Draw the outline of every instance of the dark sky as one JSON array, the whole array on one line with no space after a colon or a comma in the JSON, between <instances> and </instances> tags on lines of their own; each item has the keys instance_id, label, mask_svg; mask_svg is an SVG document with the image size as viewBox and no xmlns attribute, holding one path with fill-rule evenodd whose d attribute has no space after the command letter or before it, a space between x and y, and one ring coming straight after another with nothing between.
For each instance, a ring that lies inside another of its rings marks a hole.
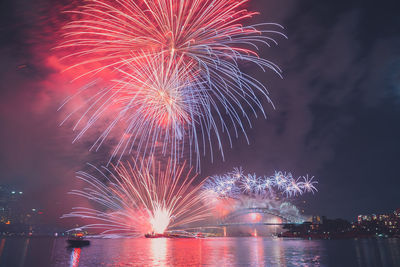
<instances>
[{"instance_id":1,"label":"dark sky","mask_svg":"<svg viewBox=\"0 0 400 267\"><path fill-rule=\"evenodd\" d=\"M245 71L255 74L268 88L276 109L265 103L268 119L252 117L253 127L247 131L250 141L248 146L242 135L235 141L232 149L225 145L225 163L217 156L212 164L209 158L202 159L202 176L225 172L240 164L248 172L271 174L275 170L291 171L296 175L311 174L317 177L319 192L313 196L307 196L306 213L353 219L357 214L388 212L400 207L398 168L400 164L400 19L397 1L386 1L252 0L249 8L262 13L248 23L273 22L282 24L289 39L280 41L279 46L262 49L261 54L279 65L284 71L284 80L271 73L264 73L250 67ZM27 203L44 208L52 221L77 202L65 194L70 190L79 186L73 172L84 168L86 162L101 164L105 159L106 148L97 153L87 151L91 142L85 140L72 145L73 134L70 128L57 126L63 117L56 111L64 98L78 87L77 83L70 83L71 76L62 72L53 48L59 41L59 29L67 17L60 12L71 8L79 2L40 0L4 0L0 4L0 182L25 191Z\"/></svg>"}]
</instances>

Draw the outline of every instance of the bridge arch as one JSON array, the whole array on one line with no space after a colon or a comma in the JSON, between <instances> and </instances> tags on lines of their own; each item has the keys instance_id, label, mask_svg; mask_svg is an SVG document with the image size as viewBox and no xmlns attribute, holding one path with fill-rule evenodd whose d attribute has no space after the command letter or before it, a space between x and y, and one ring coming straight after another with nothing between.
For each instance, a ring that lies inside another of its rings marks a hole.
<instances>
[{"instance_id":1,"label":"bridge arch","mask_svg":"<svg viewBox=\"0 0 400 267\"><path fill-rule=\"evenodd\" d=\"M245 208L237 210L234 211L229 214L223 218L222 219L219 224L222 225L226 225L239 224L241 223L231 223L234 219L243 215L254 213L265 214L271 215L279 218L283 221L280 223L242 223L245 224L273 224L277 225L288 224L297 223L300 221L299 220L295 218L291 218L291 216L287 216L279 213L279 212L266 208L255 207L253 208Z\"/></svg>"}]
</instances>

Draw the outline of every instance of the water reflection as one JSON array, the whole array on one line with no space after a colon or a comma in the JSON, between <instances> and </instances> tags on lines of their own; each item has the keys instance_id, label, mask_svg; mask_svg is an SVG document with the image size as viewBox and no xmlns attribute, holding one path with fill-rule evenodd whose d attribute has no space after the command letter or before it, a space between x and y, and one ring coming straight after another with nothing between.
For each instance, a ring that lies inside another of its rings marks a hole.
<instances>
[{"instance_id":1,"label":"water reflection","mask_svg":"<svg viewBox=\"0 0 400 267\"><path fill-rule=\"evenodd\" d=\"M264 260L264 247L262 238L254 238L252 241L252 251L251 249L252 254L252 258L255 259L255 264L258 266L263 266L265 265Z\"/></svg>"},{"instance_id":2,"label":"water reflection","mask_svg":"<svg viewBox=\"0 0 400 267\"><path fill-rule=\"evenodd\" d=\"M3 250L5 245L6 239L2 239L0 243L0 260L3 252Z\"/></svg>"},{"instance_id":3,"label":"water reflection","mask_svg":"<svg viewBox=\"0 0 400 267\"><path fill-rule=\"evenodd\" d=\"M400 244L399 239L359 239L353 241L356 253L356 258L358 266L391 266L392 263L400 264Z\"/></svg>"},{"instance_id":4,"label":"water reflection","mask_svg":"<svg viewBox=\"0 0 400 267\"><path fill-rule=\"evenodd\" d=\"M151 249L152 257L154 266L166 266L166 265L167 243L168 239L162 238L160 239L150 239Z\"/></svg>"},{"instance_id":5,"label":"water reflection","mask_svg":"<svg viewBox=\"0 0 400 267\"><path fill-rule=\"evenodd\" d=\"M78 267L79 265L80 256L81 252L81 248L73 248L71 254L70 267Z\"/></svg>"},{"instance_id":6,"label":"water reflection","mask_svg":"<svg viewBox=\"0 0 400 267\"><path fill-rule=\"evenodd\" d=\"M400 239L325 240L298 240L246 237L248 238L217 238L195 239L93 239L90 246L83 248L68 249L66 240L62 238L14 238L0 239L0 266L39 266L43 267L52 266L68 266L72 267L85 266L189 266L278 266L282 267L293 266L382 266L397 266L400 261Z\"/></svg>"},{"instance_id":7,"label":"water reflection","mask_svg":"<svg viewBox=\"0 0 400 267\"><path fill-rule=\"evenodd\" d=\"M169 257L167 260L170 266L186 266L188 262L194 265L200 265L204 262L204 258L208 258L208 250L204 248L203 239L170 239L168 245L168 253Z\"/></svg>"},{"instance_id":8,"label":"water reflection","mask_svg":"<svg viewBox=\"0 0 400 267\"><path fill-rule=\"evenodd\" d=\"M271 258L274 259L272 263L276 266L282 267L286 267L287 265L285 257L284 248L282 242L284 240L280 239L273 239L274 244L271 247L271 252L270 250L271 256Z\"/></svg>"},{"instance_id":9,"label":"water reflection","mask_svg":"<svg viewBox=\"0 0 400 267\"><path fill-rule=\"evenodd\" d=\"M28 237L26 240L25 238L23 245L21 261L20 260L19 266L25 266L25 261L27 254L30 241L30 240Z\"/></svg>"}]
</instances>

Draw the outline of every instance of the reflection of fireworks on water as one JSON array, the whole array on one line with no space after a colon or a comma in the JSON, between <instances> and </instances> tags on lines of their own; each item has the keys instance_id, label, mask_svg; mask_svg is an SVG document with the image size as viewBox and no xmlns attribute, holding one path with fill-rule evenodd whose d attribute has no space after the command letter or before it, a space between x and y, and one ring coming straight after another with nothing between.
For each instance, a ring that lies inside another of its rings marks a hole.
<instances>
[{"instance_id":1,"label":"reflection of fireworks on water","mask_svg":"<svg viewBox=\"0 0 400 267\"><path fill-rule=\"evenodd\" d=\"M79 228L90 230L101 231L101 236L139 236L149 232L162 233L172 228L203 220L209 215L209 209L204 206L204 195L201 191L202 184L196 186L192 184L196 176L190 176L190 172L183 176L184 166L173 168L167 167L165 171L161 171L160 164L153 164L150 170L148 162L142 161L133 168L129 163L121 164L112 171L106 168L98 169L92 166L99 174L98 178L86 172L78 172L77 177L86 183L88 187L81 190L75 190L70 193L84 197L100 206L98 209L81 207L74 208L72 212L62 217L75 217L96 220L92 223Z\"/></svg>"},{"instance_id":2,"label":"reflection of fireworks on water","mask_svg":"<svg viewBox=\"0 0 400 267\"><path fill-rule=\"evenodd\" d=\"M140 146L139 156L146 157L147 152L152 155L158 140L171 144L170 151L166 151L166 144L162 145L164 154L170 152L174 158L179 157L179 148L190 147L190 153L195 152L198 165L201 149L205 153L206 145L210 147L211 156L213 150L210 138L215 134L219 150L223 153L220 133L225 132L230 140L240 132L246 136L244 124L251 124L246 109L257 115L257 108L265 115L259 95L264 95L269 101L267 89L256 79L240 70L239 63L253 64L264 70L268 67L280 75L280 70L275 64L258 56L258 46L276 44L275 37L284 35L279 32L282 26L275 24L261 24L243 27L240 22L257 14L241 8L248 0L237 1L229 0L153 0L137 2L130 0L109 1L105 0L90 0L79 10L71 12L77 19L66 25L65 41L58 47L71 51L66 57L75 60L71 67L84 66L90 69L82 75L95 74L105 69L118 69L117 74L125 78L117 79L117 86L96 93L89 97L89 101L82 112L87 122L77 136L77 140L100 118L105 114L106 109L111 110L115 119L104 131L94 145L100 146L118 121L125 120L124 135L113 154L123 154L132 150L138 151L134 146ZM168 83L177 94L165 97L171 88L160 87L158 81L167 81L174 70L173 83ZM139 94L154 98L159 105L155 105L154 101L139 101L139 107L136 103ZM168 125L161 126L157 124L160 120ZM186 137L188 144L184 145L182 137ZM135 77L145 77L139 81ZM143 117L143 111L149 112ZM144 129L137 130L144 124ZM85 120L81 118L78 123Z\"/></svg>"},{"instance_id":3,"label":"reflection of fireworks on water","mask_svg":"<svg viewBox=\"0 0 400 267\"><path fill-rule=\"evenodd\" d=\"M221 176L216 175L209 178L204 185L203 189L210 194L215 195L220 198L236 198L242 195L261 197L278 197L283 195L287 197L293 197L304 193L317 191L315 186L318 182L313 180L314 176L310 177L307 175L295 179L291 173L276 171L273 176L267 177L269 176L260 177L255 174L243 174L242 168L237 168L232 172Z\"/></svg>"}]
</instances>

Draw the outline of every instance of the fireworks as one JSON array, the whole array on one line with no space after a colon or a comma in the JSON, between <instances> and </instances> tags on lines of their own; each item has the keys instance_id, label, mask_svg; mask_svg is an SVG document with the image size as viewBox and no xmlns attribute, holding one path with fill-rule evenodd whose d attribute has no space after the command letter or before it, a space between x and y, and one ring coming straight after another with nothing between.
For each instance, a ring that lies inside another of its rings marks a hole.
<instances>
[{"instance_id":1,"label":"fireworks","mask_svg":"<svg viewBox=\"0 0 400 267\"><path fill-rule=\"evenodd\" d=\"M310 177L307 175L305 176L303 176L303 181L302 181L300 186L303 190L305 192L310 192L314 194L314 191L318 191L315 186L315 185L319 183L317 181L313 181L314 177L315 176Z\"/></svg>"},{"instance_id":2,"label":"fireworks","mask_svg":"<svg viewBox=\"0 0 400 267\"><path fill-rule=\"evenodd\" d=\"M108 164L116 163L111 170L105 167L99 169L91 165L99 176L79 171L77 177L87 184L87 188L70 192L94 202L97 208L78 207L62 217L76 217L95 221L82 228L100 231L102 236L138 236L149 232L162 233L177 227L202 220L209 216L212 209L203 202L213 197L216 201L225 200L224 204L238 200L253 207L260 199L264 205L279 209L296 219L299 215L298 209L289 203L275 202L278 197L290 198L306 193L315 193L317 182L308 176L295 179L291 173L277 172L269 177L260 177L255 174L244 174L242 168L235 168L233 172L219 176L214 176L197 186L193 185L194 177L182 175L184 166L178 167L179 162L188 152L190 165L195 162L197 171L200 167L200 157L209 151L213 161L213 150L219 150L224 159L223 138L227 138L232 147L232 139L242 133L248 142L246 128L251 125L250 116L265 116L263 101L267 100L271 104L266 87L254 77L241 69L242 65L259 68L263 71L271 70L281 77L281 69L275 64L259 56L259 47L277 44L276 39L285 37L279 24L267 23L245 26L241 23L257 14L244 8L249 0L86 0L86 4L78 9L70 12L75 19L64 27L64 41L57 47L69 53L62 58L69 63L69 69L85 69L74 78L99 77L103 73L112 73L113 79L106 79L106 87L92 81L63 103L62 108L78 95L83 101L69 110L62 124L69 120L75 120L73 130L78 132L73 142L78 140L93 128L100 133L91 148L97 150L109 139L118 140L107 145L113 146ZM169 157L169 162L162 167L147 159L160 155ZM122 156L135 152L132 163L121 164Z\"/></svg>"},{"instance_id":3,"label":"fireworks","mask_svg":"<svg viewBox=\"0 0 400 267\"><path fill-rule=\"evenodd\" d=\"M144 1L122 0L113 1L101 0L90 0L79 10L71 12L78 18L65 26L65 41L58 47L71 51L65 58L75 61L70 67L86 66L89 70L81 75L94 75L106 69L117 70L116 84L89 97L77 124L87 121L75 139L78 139L104 115L106 110L114 118L93 146L100 146L116 125L123 121L124 134L111 156L120 155L119 159L125 152L138 151L140 157L154 154L159 142L164 155L168 153L174 158L182 157L184 146L189 147L190 155L194 151L198 167L201 152L206 153L206 143L209 143L211 157L213 152L211 136L216 136L218 147L223 157L222 132L227 134L229 141L241 131L246 137L245 124L251 125L246 109L258 116L257 109L265 116L259 95L264 95L269 101L267 89L253 77L241 71L239 64L252 64L259 67L264 71L267 67L280 75L281 71L275 64L257 55L258 46L276 44L275 37L284 36L280 31L282 27L277 24L261 24L249 26L244 26L240 23L258 13L245 10L242 6L248 1L218 0L148 0Z\"/></svg>"},{"instance_id":4,"label":"fireworks","mask_svg":"<svg viewBox=\"0 0 400 267\"><path fill-rule=\"evenodd\" d=\"M223 74L235 81L246 81L246 76L242 74L235 64L238 60L253 63L262 67L271 68L279 74L280 70L276 65L257 56L258 45L262 44L266 45L277 44L273 36L279 35L286 37L279 30L283 29L279 24L269 23L245 26L239 23L259 13L250 12L242 7L249 1L219 0L178 0L174 1L160 0L148 0L144 1L122 0L111 1L103 0L89 0L80 10L70 11L77 19L66 25L65 41L58 47L63 48L72 48L74 52L66 56L78 61L71 68L82 65L89 65L93 63L103 62L102 66L90 70L88 74L112 67L120 68L141 58L143 50L154 58L161 55L167 55L172 58L185 56L185 62L195 62L197 68L207 73L207 79L216 78L224 83L223 77L218 78L214 75Z\"/></svg>"},{"instance_id":5,"label":"fireworks","mask_svg":"<svg viewBox=\"0 0 400 267\"><path fill-rule=\"evenodd\" d=\"M103 132L92 147L98 149L115 128L124 128L123 136L115 147L111 157L110 161L118 155L118 162L124 154L131 153L132 150L141 151L139 157L153 156L159 146L164 155L170 151L169 156L175 160L182 156L185 141L184 136L196 137L195 122L200 121L199 116L203 114L201 102L204 101L204 96L194 90L186 90L194 84L188 77L188 65L185 69L182 64L174 64L162 60L155 62L150 58L144 56L139 64L129 64L130 72L124 72L125 78L109 89L105 89L102 93L93 98L89 98L86 103L90 108L83 111L84 105L67 115L68 119L75 113L81 112L81 116L74 125L74 129L81 128L75 140L77 140L100 119L105 112L117 113L115 117L107 123ZM190 142L188 146L190 150L199 150L197 146L193 149L194 143Z\"/></svg>"},{"instance_id":6,"label":"fireworks","mask_svg":"<svg viewBox=\"0 0 400 267\"><path fill-rule=\"evenodd\" d=\"M259 177L255 174L243 174L242 168L236 168L234 172L219 176L213 176L205 183L203 188L208 194L215 195L219 198L237 198L243 195L266 198L271 198L279 196L293 197L304 193L317 191L315 185L319 182L313 181L314 175L310 178L308 175L294 179L291 173L276 171L271 177Z\"/></svg>"},{"instance_id":7,"label":"fireworks","mask_svg":"<svg viewBox=\"0 0 400 267\"><path fill-rule=\"evenodd\" d=\"M98 178L83 171L77 173L77 177L89 186L81 190L75 190L70 193L89 199L99 208L89 208L83 207L73 208L72 212L62 217L76 217L96 221L79 228L101 231L100 235L108 237L117 236L141 236L148 232L163 233L172 228L203 220L209 215L209 210L203 204L205 197L201 191L202 183L194 186L193 181L197 176L190 176L190 171L183 176L184 166L173 168L168 167L162 171L159 164L151 164L151 169L148 168L149 162L142 160L140 164L136 164L134 168L128 163L114 167L113 171L106 168L99 169L91 165L98 174Z\"/></svg>"},{"instance_id":8,"label":"fireworks","mask_svg":"<svg viewBox=\"0 0 400 267\"><path fill-rule=\"evenodd\" d=\"M232 214L236 212L245 211L257 208L268 210L270 214L283 218L289 222L296 223L300 223L304 222L304 218L297 207L288 201L294 197L305 193L317 191L316 187L317 181L313 181L313 177L305 176L294 179L291 173L277 171L271 176L260 177L255 174L244 174L242 168L235 168L233 172L228 173L224 175L217 175L210 177L204 184L203 191L208 196L210 208L214 209L215 215L224 221Z\"/></svg>"}]
</instances>

